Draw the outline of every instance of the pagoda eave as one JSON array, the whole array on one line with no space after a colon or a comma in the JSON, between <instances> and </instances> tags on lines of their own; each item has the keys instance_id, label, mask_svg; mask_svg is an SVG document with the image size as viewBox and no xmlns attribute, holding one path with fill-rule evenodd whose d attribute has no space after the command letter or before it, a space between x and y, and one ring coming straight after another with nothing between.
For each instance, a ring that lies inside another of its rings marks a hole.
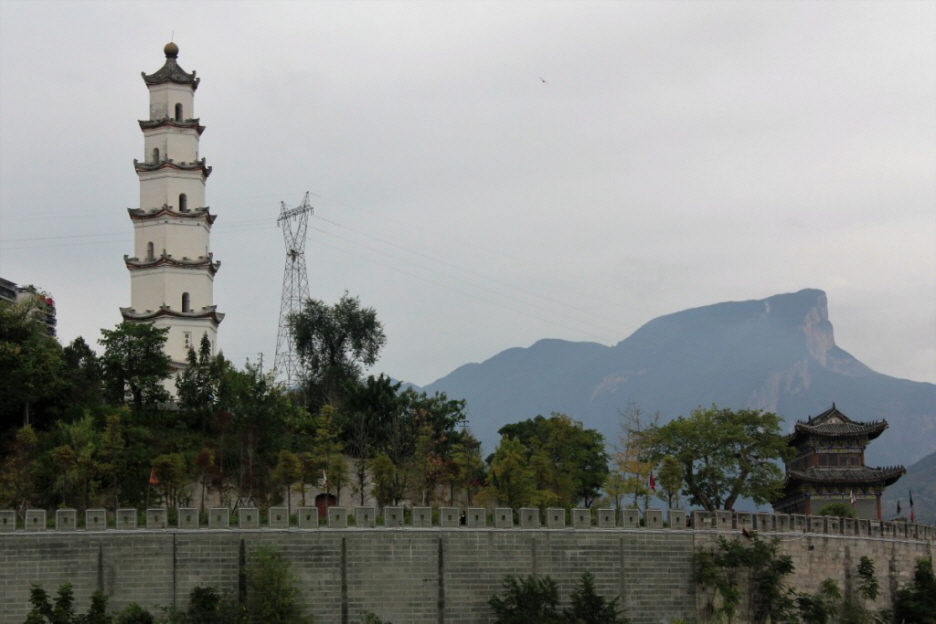
<instances>
[{"instance_id":1,"label":"pagoda eave","mask_svg":"<svg viewBox=\"0 0 936 624\"><path fill-rule=\"evenodd\" d=\"M195 129L197 133L200 137L206 128L200 124L198 119L189 119L182 121L178 121L169 117L165 117L158 120L137 120L142 131L152 130L164 127L173 127L183 129Z\"/></svg>"},{"instance_id":2,"label":"pagoda eave","mask_svg":"<svg viewBox=\"0 0 936 624\"><path fill-rule=\"evenodd\" d=\"M207 206L194 209L190 211L182 212L174 210L166 204L160 208L149 211L139 208L127 208L131 220L136 221L143 221L155 219L162 217L167 217L187 219L205 219L209 225L214 223L218 216L211 214Z\"/></svg>"},{"instance_id":3,"label":"pagoda eave","mask_svg":"<svg viewBox=\"0 0 936 624\"><path fill-rule=\"evenodd\" d=\"M143 270L164 267L170 267L188 269L207 269L212 276L216 274L220 267L220 261L212 261L212 257L210 254L207 258L187 259L189 258L176 259L171 256L165 255L152 260L141 260L124 255L125 266L131 271L138 270Z\"/></svg>"},{"instance_id":4,"label":"pagoda eave","mask_svg":"<svg viewBox=\"0 0 936 624\"><path fill-rule=\"evenodd\" d=\"M124 320L134 322L151 321L160 318L171 318L197 320L204 319L210 320L217 327L224 318L224 313L217 312L216 306L212 305L197 311L184 312L171 309L167 306L161 306L156 310L148 310L144 312L139 312L132 308L120 308L121 314Z\"/></svg>"},{"instance_id":5,"label":"pagoda eave","mask_svg":"<svg viewBox=\"0 0 936 624\"><path fill-rule=\"evenodd\" d=\"M137 173L145 173L152 172L163 169L173 169L181 171L201 171L203 179L207 179L211 173L212 167L206 166L205 159L191 163L176 163L171 160L165 160L158 163L150 163L140 162L134 158L134 167Z\"/></svg>"},{"instance_id":6,"label":"pagoda eave","mask_svg":"<svg viewBox=\"0 0 936 624\"><path fill-rule=\"evenodd\" d=\"M853 484L861 484L878 485L886 487L891 485L907 472L903 466L890 466L882 468L863 467L859 468L814 468L806 470L788 470L786 480L788 486L798 483L818 485Z\"/></svg>"}]
</instances>

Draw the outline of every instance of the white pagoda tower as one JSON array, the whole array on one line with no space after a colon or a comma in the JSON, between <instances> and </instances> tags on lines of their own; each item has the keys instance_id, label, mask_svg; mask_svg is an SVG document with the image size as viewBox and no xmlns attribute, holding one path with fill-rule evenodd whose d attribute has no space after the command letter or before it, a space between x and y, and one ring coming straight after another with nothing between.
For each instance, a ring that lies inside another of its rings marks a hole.
<instances>
[{"instance_id":1,"label":"white pagoda tower","mask_svg":"<svg viewBox=\"0 0 936 624\"><path fill-rule=\"evenodd\" d=\"M207 334L215 354L217 329L224 315L218 312L213 302L213 281L221 263L213 260L209 242L211 227L215 219L205 202L205 183L212 170L199 155L199 140L204 128L194 114L194 95L200 80L194 73L187 73L177 64L178 46L170 42L164 49L166 60L162 68L152 74L143 73L143 79L149 91L149 119L138 121L144 137L144 160L133 162L140 182L140 207L127 209L135 231L134 255L123 257L131 277L131 306L120 310L125 321L145 322L169 329L165 350L178 370L184 368L189 346L197 351L203 335Z\"/></svg>"}]
</instances>

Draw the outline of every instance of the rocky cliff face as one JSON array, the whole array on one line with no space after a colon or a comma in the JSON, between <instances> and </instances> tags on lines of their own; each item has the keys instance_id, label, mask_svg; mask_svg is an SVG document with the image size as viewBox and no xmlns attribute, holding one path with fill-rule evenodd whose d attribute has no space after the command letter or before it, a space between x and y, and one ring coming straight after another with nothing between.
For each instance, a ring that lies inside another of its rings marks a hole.
<instances>
[{"instance_id":1,"label":"rocky cliff face","mask_svg":"<svg viewBox=\"0 0 936 624\"><path fill-rule=\"evenodd\" d=\"M868 449L869 463L908 465L936 449L936 385L896 379L874 372L836 345L825 292L811 288L761 300L720 303L655 318L613 347L545 339L526 349L510 349L480 364L465 365L425 389L444 391L451 397L467 399L470 427L491 452L498 441L497 430L505 424L556 411L563 412L602 432L610 442L617 438L621 410L634 402L646 413L660 412L661 423L700 406L716 405L734 408L756 408L774 411L791 423L826 410L834 402L854 420L888 419L892 427Z\"/></svg>"}]
</instances>

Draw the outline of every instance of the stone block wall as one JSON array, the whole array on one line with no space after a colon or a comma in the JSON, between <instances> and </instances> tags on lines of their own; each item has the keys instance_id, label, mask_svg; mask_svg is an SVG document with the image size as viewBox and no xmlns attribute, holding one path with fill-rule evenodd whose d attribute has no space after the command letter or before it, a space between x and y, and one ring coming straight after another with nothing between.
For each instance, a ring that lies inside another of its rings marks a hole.
<instances>
[{"instance_id":1,"label":"stone block wall","mask_svg":"<svg viewBox=\"0 0 936 624\"><path fill-rule=\"evenodd\" d=\"M211 586L236 594L239 574L258 546L268 546L289 562L299 581L302 599L317 624L353 624L370 611L389 621L416 624L484 624L494 621L486 601L501 590L505 575L550 575L557 583L564 603L585 570L594 574L598 593L610 597L621 595L621 606L635 624L695 618L698 596L692 577L692 557L697 548L710 547L718 537L745 539L740 530L708 526L702 529L626 527L623 514L615 527L609 521L549 528L509 523L503 526L440 526L440 522L381 525L347 526L346 519L365 512L340 510L326 525L239 529L239 522L225 528L162 527L158 516L153 529L85 530L63 526L59 529L0 531L0 623L21 624L27 611L30 583L41 583L51 594L65 581L74 585L77 608L84 612L94 589L107 593L114 611L134 601L146 606L185 606L190 591L197 586ZM912 525L890 530L890 537L814 533L807 530L759 531L765 538L779 537L781 552L792 556L797 572L790 583L801 591L815 591L824 578L833 578L844 590L852 580L862 554L874 560L883 596L876 603L884 607L893 589L910 580L916 558L934 555L934 527ZM738 526L737 518L722 520L721 527ZM758 527L769 525L760 517Z\"/></svg>"}]
</instances>

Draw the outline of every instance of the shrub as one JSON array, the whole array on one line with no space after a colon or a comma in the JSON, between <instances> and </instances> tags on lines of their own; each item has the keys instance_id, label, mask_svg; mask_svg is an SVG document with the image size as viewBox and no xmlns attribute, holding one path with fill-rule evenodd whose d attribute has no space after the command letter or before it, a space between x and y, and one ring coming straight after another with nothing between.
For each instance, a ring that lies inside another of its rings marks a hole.
<instances>
[{"instance_id":1,"label":"shrub","mask_svg":"<svg viewBox=\"0 0 936 624\"><path fill-rule=\"evenodd\" d=\"M115 620L115 624L154 624L155 620L154 616L147 610L136 603L131 603L117 614Z\"/></svg>"},{"instance_id":2,"label":"shrub","mask_svg":"<svg viewBox=\"0 0 936 624\"><path fill-rule=\"evenodd\" d=\"M564 611L565 617L568 622L574 624L626 624L627 620L621 615L618 605L619 596L610 601L595 592L593 575L586 571L582 576L578 586L571 596L571 607Z\"/></svg>"},{"instance_id":3,"label":"shrub","mask_svg":"<svg viewBox=\"0 0 936 624\"><path fill-rule=\"evenodd\" d=\"M524 578L509 576L504 579L501 595L492 597L488 603L496 615L495 624L560 624L564 621L558 609L559 597L556 583L548 576L540 578L531 575Z\"/></svg>"},{"instance_id":4,"label":"shrub","mask_svg":"<svg viewBox=\"0 0 936 624\"><path fill-rule=\"evenodd\" d=\"M936 624L936 575L934 575L932 558L920 558L916 564L913 580L897 592L894 603L895 609L895 622L912 622L918 624Z\"/></svg>"},{"instance_id":5,"label":"shrub","mask_svg":"<svg viewBox=\"0 0 936 624\"><path fill-rule=\"evenodd\" d=\"M247 593L244 611L248 624L297 624L309 621L303 616L300 602L300 594L297 584L297 579L286 562L273 550L267 547L260 547L252 552L252 559L247 568Z\"/></svg>"}]
</instances>

